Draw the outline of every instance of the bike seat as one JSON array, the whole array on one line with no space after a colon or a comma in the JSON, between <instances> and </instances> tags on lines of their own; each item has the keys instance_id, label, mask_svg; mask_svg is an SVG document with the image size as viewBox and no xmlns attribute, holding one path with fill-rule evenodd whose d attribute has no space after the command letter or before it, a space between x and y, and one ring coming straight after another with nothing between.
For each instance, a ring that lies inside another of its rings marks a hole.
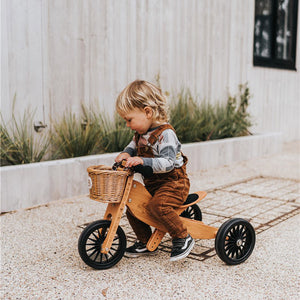
<instances>
[{"instance_id":1,"label":"bike seat","mask_svg":"<svg viewBox=\"0 0 300 300\"><path fill-rule=\"evenodd\" d=\"M196 201L199 197L199 195L194 193L190 194L189 194L186 200L183 204L183 205L187 205L192 203Z\"/></svg>"},{"instance_id":2,"label":"bike seat","mask_svg":"<svg viewBox=\"0 0 300 300\"><path fill-rule=\"evenodd\" d=\"M188 195L187 199L186 200L180 208L185 208L197 203L198 202L203 199L206 195L206 192L202 191L198 191L200 192L193 193Z\"/></svg>"}]
</instances>

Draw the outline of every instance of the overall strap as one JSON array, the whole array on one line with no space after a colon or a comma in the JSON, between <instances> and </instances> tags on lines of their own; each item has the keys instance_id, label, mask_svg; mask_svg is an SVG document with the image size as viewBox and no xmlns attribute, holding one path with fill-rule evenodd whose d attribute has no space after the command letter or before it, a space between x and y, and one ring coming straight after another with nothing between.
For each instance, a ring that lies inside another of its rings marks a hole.
<instances>
[{"instance_id":1,"label":"overall strap","mask_svg":"<svg viewBox=\"0 0 300 300\"><path fill-rule=\"evenodd\" d=\"M137 146L138 144L139 139L140 137L140 133L139 135L136 131L134 134L134 140L136 143Z\"/></svg>"},{"instance_id":2,"label":"overall strap","mask_svg":"<svg viewBox=\"0 0 300 300\"><path fill-rule=\"evenodd\" d=\"M155 143L158 139L162 132L167 129L172 129L175 133L175 129L169 124L164 124L160 126L157 129L152 132L148 140L148 142L152 145L156 144Z\"/></svg>"},{"instance_id":3,"label":"overall strap","mask_svg":"<svg viewBox=\"0 0 300 300\"><path fill-rule=\"evenodd\" d=\"M158 139L162 132L167 129L172 129L175 133L175 129L169 124L164 124L160 126L152 132L148 140L148 141L151 145L155 144L155 143ZM137 146L140 136L136 131L134 136L135 140Z\"/></svg>"}]
</instances>

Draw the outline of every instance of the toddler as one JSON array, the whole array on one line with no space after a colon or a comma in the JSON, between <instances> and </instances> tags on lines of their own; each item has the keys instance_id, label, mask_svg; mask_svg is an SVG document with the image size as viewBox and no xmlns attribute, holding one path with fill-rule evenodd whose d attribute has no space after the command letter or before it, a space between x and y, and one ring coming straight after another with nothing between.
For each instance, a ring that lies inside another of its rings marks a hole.
<instances>
[{"instance_id":1,"label":"toddler","mask_svg":"<svg viewBox=\"0 0 300 300\"><path fill-rule=\"evenodd\" d=\"M153 170L153 175L143 180L146 188L153 197L149 202L148 207L152 216L164 224L172 238L172 242L171 261L175 261L186 257L192 249L195 243L193 239L188 233L180 218L174 209L182 205L185 201L188 195L190 183L186 173L186 167L187 159L181 152L181 145L177 137L174 129L168 122L166 100L160 89L154 85L146 81L136 80L127 86L120 94L117 99L116 106L116 110L126 122L127 126L131 128L135 133L133 139L122 152L116 157L115 161L119 162L126 159L126 167L131 167L139 165L150 166ZM130 247L126 249L125 255L129 257L136 257L147 254L153 254L147 249L146 245L152 233L150 226L139 220L133 216L129 209L127 209L126 215L137 237L137 241Z\"/></svg>"}]
</instances>

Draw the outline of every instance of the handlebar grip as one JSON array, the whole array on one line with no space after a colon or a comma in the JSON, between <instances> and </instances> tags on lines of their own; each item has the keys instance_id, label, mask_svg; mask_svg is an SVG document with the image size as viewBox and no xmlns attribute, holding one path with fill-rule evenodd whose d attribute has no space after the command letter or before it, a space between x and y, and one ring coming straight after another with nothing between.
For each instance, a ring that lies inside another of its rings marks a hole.
<instances>
[{"instance_id":1,"label":"handlebar grip","mask_svg":"<svg viewBox=\"0 0 300 300\"><path fill-rule=\"evenodd\" d=\"M126 161L127 160L123 160L119 162L115 162L112 167L113 170L117 170L119 168L124 168Z\"/></svg>"},{"instance_id":2,"label":"handlebar grip","mask_svg":"<svg viewBox=\"0 0 300 300\"><path fill-rule=\"evenodd\" d=\"M144 166L140 164L141 165L134 166L133 168L135 173L136 172L142 174L145 178L149 177L153 175L153 171L152 167L148 166Z\"/></svg>"}]
</instances>

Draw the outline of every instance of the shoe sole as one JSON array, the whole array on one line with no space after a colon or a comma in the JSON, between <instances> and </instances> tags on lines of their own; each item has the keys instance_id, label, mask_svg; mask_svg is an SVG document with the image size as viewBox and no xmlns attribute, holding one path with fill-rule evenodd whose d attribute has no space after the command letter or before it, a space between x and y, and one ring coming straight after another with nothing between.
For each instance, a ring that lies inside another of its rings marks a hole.
<instances>
[{"instance_id":1,"label":"shoe sole","mask_svg":"<svg viewBox=\"0 0 300 300\"><path fill-rule=\"evenodd\" d=\"M186 250L186 251L181 254L180 255L171 257L170 260L172 262L180 260L188 256L193 248L195 244L195 240L192 240L191 244L190 245Z\"/></svg>"},{"instance_id":2,"label":"shoe sole","mask_svg":"<svg viewBox=\"0 0 300 300\"><path fill-rule=\"evenodd\" d=\"M156 252L158 251L152 251L154 252L138 253L134 253L126 252L125 251L124 256L130 258L135 258L143 256L152 256L158 253Z\"/></svg>"}]
</instances>

